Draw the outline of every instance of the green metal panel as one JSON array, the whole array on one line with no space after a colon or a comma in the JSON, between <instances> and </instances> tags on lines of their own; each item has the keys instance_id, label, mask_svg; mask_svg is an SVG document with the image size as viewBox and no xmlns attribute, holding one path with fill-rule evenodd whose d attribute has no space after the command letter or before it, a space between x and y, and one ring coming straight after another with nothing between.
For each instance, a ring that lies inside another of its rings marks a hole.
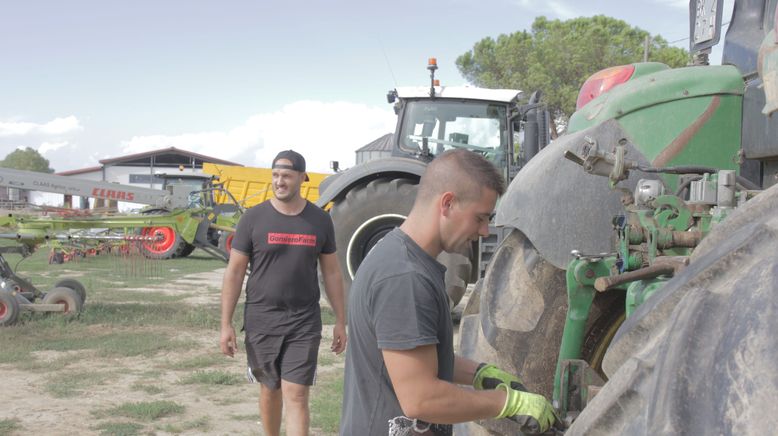
<instances>
[{"instance_id":1,"label":"green metal panel","mask_svg":"<svg viewBox=\"0 0 778 436\"><path fill-rule=\"evenodd\" d=\"M740 149L742 96L718 95L692 98L660 104L627 114L619 119L635 145L654 166L696 165L709 166L721 169L738 169L737 158Z\"/></svg>"},{"instance_id":2,"label":"green metal panel","mask_svg":"<svg viewBox=\"0 0 778 436\"><path fill-rule=\"evenodd\" d=\"M742 98L744 91L744 83L737 69L732 66L707 66L664 70L634 78L593 100L571 117L568 132L575 132L614 118L623 126L631 141L650 163L659 167L689 164L708 166L724 169L738 169L737 154L740 148L742 109ZM674 177L665 177L671 188L675 186Z\"/></svg>"},{"instance_id":3,"label":"green metal panel","mask_svg":"<svg viewBox=\"0 0 778 436\"><path fill-rule=\"evenodd\" d=\"M744 83L738 70L732 66L707 66L705 67L690 67L664 70L634 78L627 82L618 86L596 98L573 115L570 120L568 131L573 132L589 127L611 118L617 118L654 105L703 96L718 95L731 95L742 96L744 92Z\"/></svg>"}]
</instances>

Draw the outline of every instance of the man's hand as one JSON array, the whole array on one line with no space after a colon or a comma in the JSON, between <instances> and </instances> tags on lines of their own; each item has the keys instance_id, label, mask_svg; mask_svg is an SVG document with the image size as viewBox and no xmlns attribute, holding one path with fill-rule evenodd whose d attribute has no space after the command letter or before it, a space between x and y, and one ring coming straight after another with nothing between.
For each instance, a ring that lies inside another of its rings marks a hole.
<instances>
[{"instance_id":1,"label":"man's hand","mask_svg":"<svg viewBox=\"0 0 778 436\"><path fill-rule=\"evenodd\" d=\"M505 404L502 411L496 418L507 418L513 420L521 425L521 431L526 434L540 434L548 431L557 419L552 406L543 396L536 394L516 390L503 383L497 386L498 389L504 389L507 395Z\"/></svg>"},{"instance_id":2,"label":"man's hand","mask_svg":"<svg viewBox=\"0 0 778 436\"><path fill-rule=\"evenodd\" d=\"M508 373L491 364L481 363L477 369L473 381L473 387L478 390L495 389L499 384L503 383L510 386L512 389L522 391L527 391L526 387L523 385L523 381L517 376Z\"/></svg>"},{"instance_id":3,"label":"man's hand","mask_svg":"<svg viewBox=\"0 0 778 436\"><path fill-rule=\"evenodd\" d=\"M333 339L331 349L335 354L340 354L345 350L347 341L346 329L344 323L336 323L333 329Z\"/></svg>"},{"instance_id":4,"label":"man's hand","mask_svg":"<svg viewBox=\"0 0 778 436\"><path fill-rule=\"evenodd\" d=\"M222 353L228 356L233 357L237 349L237 345L235 331L232 326L225 327L223 326L221 330L220 346Z\"/></svg>"}]
</instances>

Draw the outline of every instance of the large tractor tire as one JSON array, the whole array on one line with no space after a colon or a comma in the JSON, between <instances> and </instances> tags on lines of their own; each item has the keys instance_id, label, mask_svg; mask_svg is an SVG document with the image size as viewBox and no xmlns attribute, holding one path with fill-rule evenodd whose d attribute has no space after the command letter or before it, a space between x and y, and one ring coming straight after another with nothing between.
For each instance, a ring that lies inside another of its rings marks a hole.
<instances>
[{"instance_id":1,"label":"large tractor tire","mask_svg":"<svg viewBox=\"0 0 778 436\"><path fill-rule=\"evenodd\" d=\"M83 302L76 291L70 288L64 287L55 287L46 293L42 301L43 304L64 304L64 314L79 314L83 308Z\"/></svg>"},{"instance_id":2,"label":"large tractor tire","mask_svg":"<svg viewBox=\"0 0 778 436\"><path fill-rule=\"evenodd\" d=\"M469 248L467 253L452 253L442 252L438 257L438 261L447 267L445 277L446 291L449 298L449 302L452 310L461 301L466 291L473 267Z\"/></svg>"},{"instance_id":3,"label":"large tractor tire","mask_svg":"<svg viewBox=\"0 0 778 436\"><path fill-rule=\"evenodd\" d=\"M21 309L18 301L14 295L6 291L0 290L0 327L13 325L17 322Z\"/></svg>"},{"instance_id":4,"label":"large tractor tire","mask_svg":"<svg viewBox=\"0 0 778 436\"><path fill-rule=\"evenodd\" d=\"M346 290L349 289L357 269L367 254L379 240L404 221L413 206L417 191L417 181L403 178L394 179L380 178L352 188L344 197L333 205L331 213L335 228L336 242ZM452 307L459 303L470 278L470 268L464 266L466 254L444 254L437 259L447 267L447 291Z\"/></svg>"},{"instance_id":5,"label":"large tractor tire","mask_svg":"<svg viewBox=\"0 0 778 436\"><path fill-rule=\"evenodd\" d=\"M65 278L67 279L62 279L56 282L53 287L56 288L64 287L65 288L69 288L73 290L77 293L81 300L82 304L86 302L86 290L83 284L77 280L69 278Z\"/></svg>"},{"instance_id":6,"label":"large tractor tire","mask_svg":"<svg viewBox=\"0 0 778 436\"><path fill-rule=\"evenodd\" d=\"M192 244L186 243L180 255L180 257L186 257L188 256L195 250L196 246Z\"/></svg>"},{"instance_id":7,"label":"large tractor tire","mask_svg":"<svg viewBox=\"0 0 778 436\"><path fill-rule=\"evenodd\" d=\"M183 257L189 245L172 227L146 227L141 230L141 235L145 237L153 237L158 239L151 241L141 241L140 250L145 257L152 259L169 259Z\"/></svg>"},{"instance_id":8,"label":"large tractor tire","mask_svg":"<svg viewBox=\"0 0 778 436\"><path fill-rule=\"evenodd\" d=\"M475 361L492 363L509 372L520 375L528 389L551 398L553 390L553 380L566 317L567 303L565 272L544 259L521 231L513 230L501 243L487 269L483 281L477 284L464 311L460 326L460 354ZM597 295L593 304L584 344L583 356L595 369L600 370L603 353L623 318L624 296L614 292ZM490 420L481 423L483 427L473 424L458 426L458 435L518 434L518 426L506 420Z\"/></svg>"},{"instance_id":9,"label":"large tractor tire","mask_svg":"<svg viewBox=\"0 0 778 436\"><path fill-rule=\"evenodd\" d=\"M635 311L622 325L607 352L602 365L611 378L569 429L567 435L612 434L681 434L688 435L719 434L758 435L775 434L778 423L774 401L778 386L778 342L775 335L778 326L778 184L758 195L716 226L694 251L688 266Z\"/></svg>"}]
</instances>

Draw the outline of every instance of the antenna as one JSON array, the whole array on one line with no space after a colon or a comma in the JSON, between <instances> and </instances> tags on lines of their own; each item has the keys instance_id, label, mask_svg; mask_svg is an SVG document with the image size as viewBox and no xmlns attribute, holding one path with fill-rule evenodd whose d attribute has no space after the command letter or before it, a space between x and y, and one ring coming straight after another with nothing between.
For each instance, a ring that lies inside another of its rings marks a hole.
<instances>
[{"instance_id":1,"label":"antenna","mask_svg":"<svg viewBox=\"0 0 778 436\"><path fill-rule=\"evenodd\" d=\"M392 77L395 87L395 89L398 85L392 69L391 64L382 42L379 36L377 35L376 34L376 39L377 39L388 68Z\"/></svg>"}]
</instances>

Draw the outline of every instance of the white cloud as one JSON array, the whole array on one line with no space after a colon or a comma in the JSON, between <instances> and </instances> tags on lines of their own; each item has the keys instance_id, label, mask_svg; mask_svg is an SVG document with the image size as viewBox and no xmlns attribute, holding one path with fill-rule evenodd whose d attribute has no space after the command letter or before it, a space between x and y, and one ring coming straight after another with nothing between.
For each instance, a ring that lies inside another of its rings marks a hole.
<instances>
[{"instance_id":1,"label":"white cloud","mask_svg":"<svg viewBox=\"0 0 778 436\"><path fill-rule=\"evenodd\" d=\"M23 122L11 122L0 122L0 136L22 136L27 134L33 130L37 125L33 123Z\"/></svg>"},{"instance_id":2,"label":"white cloud","mask_svg":"<svg viewBox=\"0 0 778 436\"><path fill-rule=\"evenodd\" d=\"M179 135L159 135L137 136L122 143L122 152L135 153L169 147L174 147L250 166L268 167L277 152L287 148L295 149L306 157L309 172L329 172L329 161L338 160L342 168L353 166L355 159L355 150L381 136L394 130L396 118L392 110L345 102L300 101L284 106L280 111L252 116L242 124L228 131L186 133Z\"/></svg>"},{"instance_id":3,"label":"white cloud","mask_svg":"<svg viewBox=\"0 0 778 436\"><path fill-rule=\"evenodd\" d=\"M40 145L37 150L41 155L44 155L48 152L56 150L68 145L68 141L64 141L60 142L45 142Z\"/></svg>"},{"instance_id":4,"label":"white cloud","mask_svg":"<svg viewBox=\"0 0 778 436\"><path fill-rule=\"evenodd\" d=\"M534 0L514 0L517 5L523 9L529 10L535 15L543 15L548 14L552 18L557 18L565 20L580 16L582 14L566 4L566 2L559 0L542 1Z\"/></svg>"},{"instance_id":5,"label":"white cloud","mask_svg":"<svg viewBox=\"0 0 778 436\"><path fill-rule=\"evenodd\" d=\"M66 117L58 117L44 124L18 121L8 121L4 122L0 121L0 137L7 136L22 136L34 134L51 136L60 135L77 131L84 130L76 116L71 115Z\"/></svg>"},{"instance_id":6,"label":"white cloud","mask_svg":"<svg viewBox=\"0 0 778 436\"><path fill-rule=\"evenodd\" d=\"M76 117L72 115L64 118L56 118L40 127L41 133L48 135L59 135L72 132L83 130L83 128Z\"/></svg>"},{"instance_id":7,"label":"white cloud","mask_svg":"<svg viewBox=\"0 0 778 436\"><path fill-rule=\"evenodd\" d=\"M687 10L688 12L689 5L689 1L687 0L655 0L655 2L660 4L663 5L667 5L678 9Z\"/></svg>"},{"instance_id":8,"label":"white cloud","mask_svg":"<svg viewBox=\"0 0 778 436\"><path fill-rule=\"evenodd\" d=\"M548 1L548 6L555 15L564 20L570 19L581 15L572 8L568 6L563 2L559 1Z\"/></svg>"}]
</instances>

